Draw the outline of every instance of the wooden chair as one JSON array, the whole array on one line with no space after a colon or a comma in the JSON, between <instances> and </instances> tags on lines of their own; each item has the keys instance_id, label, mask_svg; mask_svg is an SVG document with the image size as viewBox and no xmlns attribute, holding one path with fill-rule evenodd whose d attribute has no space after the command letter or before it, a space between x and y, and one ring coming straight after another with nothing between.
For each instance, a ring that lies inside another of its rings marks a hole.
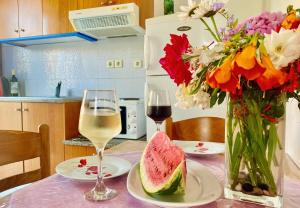
<instances>
[{"instance_id":1,"label":"wooden chair","mask_svg":"<svg viewBox=\"0 0 300 208\"><path fill-rule=\"evenodd\" d=\"M16 175L0 180L0 192L18 186L36 181L49 176L50 174L50 160L49 127L46 125L39 125L39 133L16 131L12 131L0 130L0 166L31 159L35 158L40 157L40 169L24 173Z\"/></svg>"},{"instance_id":2,"label":"wooden chair","mask_svg":"<svg viewBox=\"0 0 300 208\"><path fill-rule=\"evenodd\" d=\"M197 117L189 119L173 122L172 118L166 119L166 132L169 137L173 140L183 140L190 141L192 140L199 141L224 142L225 134L225 119L216 117Z\"/></svg>"}]
</instances>

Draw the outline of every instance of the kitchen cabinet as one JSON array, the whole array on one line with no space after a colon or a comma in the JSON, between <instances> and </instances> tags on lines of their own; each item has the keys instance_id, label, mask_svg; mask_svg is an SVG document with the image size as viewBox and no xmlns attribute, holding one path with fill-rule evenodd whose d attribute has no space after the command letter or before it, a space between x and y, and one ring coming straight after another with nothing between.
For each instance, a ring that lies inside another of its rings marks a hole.
<instances>
[{"instance_id":1,"label":"kitchen cabinet","mask_svg":"<svg viewBox=\"0 0 300 208\"><path fill-rule=\"evenodd\" d=\"M18 24L18 1L16 0L1 0L0 3L0 23L1 27L0 34L0 39L7 38L14 38L19 37Z\"/></svg>"},{"instance_id":2,"label":"kitchen cabinet","mask_svg":"<svg viewBox=\"0 0 300 208\"><path fill-rule=\"evenodd\" d=\"M84 9L98 7L102 6L105 0L101 1L103 0L78 0L78 9Z\"/></svg>"},{"instance_id":3,"label":"kitchen cabinet","mask_svg":"<svg viewBox=\"0 0 300 208\"><path fill-rule=\"evenodd\" d=\"M87 146L81 146L69 145L65 145L65 160L78 157L81 157L95 155L96 153L95 147Z\"/></svg>"},{"instance_id":4,"label":"kitchen cabinet","mask_svg":"<svg viewBox=\"0 0 300 208\"><path fill-rule=\"evenodd\" d=\"M21 107L21 102L13 102L15 103L7 102L0 102L0 129L5 130L17 130L21 131L22 129L22 116L21 111L22 105Z\"/></svg>"},{"instance_id":5,"label":"kitchen cabinet","mask_svg":"<svg viewBox=\"0 0 300 208\"><path fill-rule=\"evenodd\" d=\"M20 37L31 36L37 35L41 35L43 34L42 19L42 13L43 15L42 6L42 0L18 0L19 12L19 29Z\"/></svg>"},{"instance_id":6,"label":"kitchen cabinet","mask_svg":"<svg viewBox=\"0 0 300 208\"><path fill-rule=\"evenodd\" d=\"M14 38L26 36L38 35L42 35L42 0L0 0L0 23L1 27L0 34L0 39L7 38Z\"/></svg>"},{"instance_id":7,"label":"kitchen cabinet","mask_svg":"<svg viewBox=\"0 0 300 208\"><path fill-rule=\"evenodd\" d=\"M74 31L68 19L69 11L73 10L91 8L116 4L135 3L140 7L140 24L143 28L145 25L145 19L153 17L154 11L154 0L78 0L0 0L0 23L1 27L0 34L0 39L13 38L46 34L53 34L70 32Z\"/></svg>"},{"instance_id":8,"label":"kitchen cabinet","mask_svg":"<svg viewBox=\"0 0 300 208\"><path fill-rule=\"evenodd\" d=\"M55 34L60 33L73 32L74 31L72 25L71 25L68 17L69 15L69 11L74 10L76 10L78 5L78 0L43 0L43 33L44 35L49 34Z\"/></svg>"},{"instance_id":9,"label":"kitchen cabinet","mask_svg":"<svg viewBox=\"0 0 300 208\"><path fill-rule=\"evenodd\" d=\"M64 146L63 141L66 139L71 138L78 135L78 125L80 109L80 101L76 101L72 102L66 102L62 103L46 102L0 102L0 130L8 130L8 129L38 132L38 126L41 124L46 124L49 126L50 148L50 158L51 174L55 173L55 169L56 165L64 160ZM32 169L37 167L30 167L32 166L36 166L36 161L34 160L27 163L27 169ZM12 124L17 123L16 126Z\"/></svg>"}]
</instances>

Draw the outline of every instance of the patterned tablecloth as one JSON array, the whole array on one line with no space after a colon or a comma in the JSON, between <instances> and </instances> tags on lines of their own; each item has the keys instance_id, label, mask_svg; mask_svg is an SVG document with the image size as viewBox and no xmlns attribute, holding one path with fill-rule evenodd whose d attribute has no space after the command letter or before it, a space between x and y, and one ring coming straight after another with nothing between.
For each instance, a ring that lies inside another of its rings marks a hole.
<instances>
[{"instance_id":1,"label":"patterned tablecloth","mask_svg":"<svg viewBox=\"0 0 300 208\"><path fill-rule=\"evenodd\" d=\"M129 194L126 188L126 184L127 174L126 175L110 180L105 181L108 186L118 190L119 194L117 197L109 201L95 203L91 202L85 201L82 194L93 187L94 183L78 182L70 180L58 175L54 175L50 177L35 183L25 188L14 193L10 198L9 207L14 208L71 208L145 208L156 207L156 206L137 200ZM296 208L300 207L300 182L285 178L285 184L284 207L291 208ZM224 179L224 156L218 156L204 157L190 157L188 158L197 161L206 166L215 174L223 185ZM220 199L207 205L199 206L202 208L239 208L243 207L247 208L262 207L257 205L228 200L221 198ZM141 153L130 153L126 154L122 154L114 155L127 159L133 164L137 162L140 159Z\"/></svg>"}]
</instances>

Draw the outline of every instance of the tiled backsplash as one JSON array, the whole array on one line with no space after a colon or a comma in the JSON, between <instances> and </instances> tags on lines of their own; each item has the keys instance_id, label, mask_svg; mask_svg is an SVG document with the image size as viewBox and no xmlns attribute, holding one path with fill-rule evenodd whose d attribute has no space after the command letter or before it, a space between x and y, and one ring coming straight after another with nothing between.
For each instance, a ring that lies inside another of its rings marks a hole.
<instances>
[{"instance_id":1,"label":"tiled backsplash","mask_svg":"<svg viewBox=\"0 0 300 208\"><path fill-rule=\"evenodd\" d=\"M116 89L120 97L143 97L143 89L145 81L145 69L134 69L133 64L134 60L143 60L143 37L127 37L125 38L116 38L100 40L96 43L82 42L76 42L46 45L32 46L24 48L9 46L2 46L2 67L3 75L7 77L11 77L11 70L16 68L16 75L20 82L21 88L21 95L32 96L53 96L55 93L55 88L58 82L62 80L62 87L61 96L82 96L83 90L87 88L92 89ZM106 67L106 61L113 59L120 59L124 61L123 68L119 69L116 68L110 69Z\"/></svg>"}]
</instances>

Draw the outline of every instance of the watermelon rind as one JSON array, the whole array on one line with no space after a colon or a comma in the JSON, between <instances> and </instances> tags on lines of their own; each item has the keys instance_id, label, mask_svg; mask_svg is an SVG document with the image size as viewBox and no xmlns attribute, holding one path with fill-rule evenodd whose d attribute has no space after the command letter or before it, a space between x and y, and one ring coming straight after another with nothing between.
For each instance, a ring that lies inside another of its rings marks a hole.
<instances>
[{"instance_id":1,"label":"watermelon rind","mask_svg":"<svg viewBox=\"0 0 300 208\"><path fill-rule=\"evenodd\" d=\"M142 182L143 187L145 191L146 192L151 195L158 195L179 194L184 194L185 192L185 174L184 176L185 168L185 161L182 161L177 167L169 178L167 182L158 186L155 185L150 182L147 177L143 161L143 156L140 165L140 174Z\"/></svg>"}]
</instances>

